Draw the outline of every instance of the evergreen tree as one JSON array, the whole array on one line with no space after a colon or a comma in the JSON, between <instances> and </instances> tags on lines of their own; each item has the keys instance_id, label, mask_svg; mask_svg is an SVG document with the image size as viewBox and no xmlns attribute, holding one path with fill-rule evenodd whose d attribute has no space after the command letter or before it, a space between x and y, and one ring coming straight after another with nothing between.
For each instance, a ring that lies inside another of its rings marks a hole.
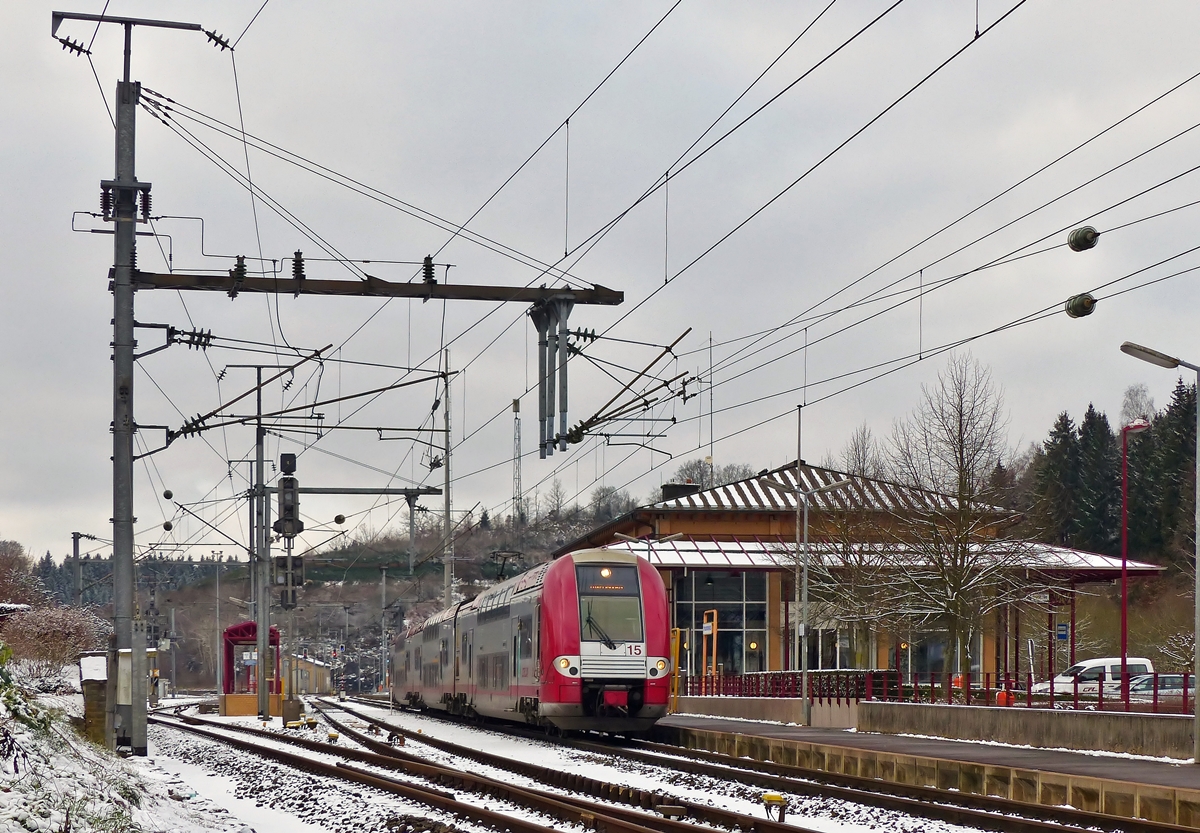
<instances>
[{"instance_id":1,"label":"evergreen tree","mask_svg":"<svg viewBox=\"0 0 1200 833\"><path fill-rule=\"evenodd\" d=\"M1194 521L1194 480L1196 429L1196 387L1186 385L1180 380L1173 391L1171 403L1153 424L1154 444L1152 464L1157 474L1156 483L1149 520L1157 526L1159 549L1172 565L1181 566L1191 558Z\"/></svg>"},{"instance_id":2,"label":"evergreen tree","mask_svg":"<svg viewBox=\"0 0 1200 833\"><path fill-rule=\"evenodd\" d=\"M1079 444L1074 425L1068 413L1064 411L1058 417L1048 439L1043 444L1044 453L1035 480L1035 512L1042 538L1049 543L1064 546L1073 546L1078 528L1079 503L1078 498Z\"/></svg>"},{"instance_id":3,"label":"evergreen tree","mask_svg":"<svg viewBox=\"0 0 1200 833\"><path fill-rule=\"evenodd\" d=\"M1078 485L1076 522L1077 532L1073 546L1089 551L1113 555L1119 554L1120 540L1120 464L1118 443L1106 416L1090 404L1079 427L1079 446Z\"/></svg>"}]
</instances>

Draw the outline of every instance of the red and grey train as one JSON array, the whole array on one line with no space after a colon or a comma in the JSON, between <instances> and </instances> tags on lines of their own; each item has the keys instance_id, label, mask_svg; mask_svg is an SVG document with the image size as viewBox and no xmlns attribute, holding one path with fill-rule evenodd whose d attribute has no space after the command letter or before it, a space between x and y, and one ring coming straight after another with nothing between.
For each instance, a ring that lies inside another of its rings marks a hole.
<instances>
[{"instance_id":1,"label":"red and grey train","mask_svg":"<svg viewBox=\"0 0 1200 833\"><path fill-rule=\"evenodd\" d=\"M589 730L622 733L645 731L667 713L671 669L669 623L666 591L658 572L643 558L634 554L600 550L584 550L559 558L503 582L408 629L394 647L392 698L416 708L523 722L566 730Z\"/></svg>"}]
</instances>

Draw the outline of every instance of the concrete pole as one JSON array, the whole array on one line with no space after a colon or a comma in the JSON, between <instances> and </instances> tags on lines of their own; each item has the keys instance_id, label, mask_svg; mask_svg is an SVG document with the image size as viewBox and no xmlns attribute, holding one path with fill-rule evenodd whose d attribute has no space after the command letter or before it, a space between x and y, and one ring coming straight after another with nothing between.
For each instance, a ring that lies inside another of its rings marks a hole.
<instances>
[{"instance_id":1,"label":"concrete pole","mask_svg":"<svg viewBox=\"0 0 1200 833\"><path fill-rule=\"evenodd\" d=\"M415 536L416 531L415 518L415 509L418 496L410 493L405 496L409 511L409 531L408 554L408 575L412 576L414 572Z\"/></svg>"},{"instance_id":2,"label":"concrete pole","mask_svg":"<svg viewBox=\"0 0 1200 833\"><path fill-rule=\"evenodd\" d=\"M176 696L177 692L176 661L176 642L175 619L175 608L169 608L169 632L168 637L170 641L171 677L171 686L172 696Z\"/></svg>"},{"instance_id":3,"label":"concrete pole","mask_svg":"<svg viewBox=\"0 0 1200 833\"><path fill-rule=\"evenodd\" d=\"M265 431L262 421L262 369L257 367L257 407L254 497L255 513L255 563L251 566L257 575L257 592L255 598L256 644L258 656L256 668L256 680L258 692L258 710L260 719L268 721L270 714L269 707L270 703L267 672L270 650L269 632L270 624L270 579L268 543L267 499L265 485Z\"/></svg>"},{"instance_id":4,"label":"concrete pole","mask_svg":"<svg viewBox=\"0 0 1200 833\"><path fill-rule=\"evenodd\" d=\"M108 705L116 709L116 735L128 741L134 755L146 755L146 680L136 672L146 669L145 627L141 627L142 640L134 639L135 596L133 490L133 438L135 427L133 408L134 354L135 347L133 274L135 269L135 233L137 193L135 171L135 119L141 85L130 81L131 23L125 24L123 80L116 87L116 118L115 185L113 189L114 261L112 288L114 301L113 372L113 620L117 651L131 650L131 703ZM114 677L118 669L109 669Z\"/></svg>"},{"instance_id":5,"label":"concrete pole","mask_svg":"<svg viewBox=\"0 0 1200 833\"><path fill-rule=\"evenodd\" d=\"M380 567L381 573L381 665L380 685L382 690L386 690L387 656L388 658L387 641L386 612L387 607L386 592L386 588L387 566Z\"/></svg>"},{"instance_id":6,"label":"concrete pole","mask_svg":"<svg viewBox=\"0 0 1200 833\"><path fill-rule=\"evenodd\" d=\"M221 564L218 560L216 572L216 607L215 611L216 629L216 647L214 653L216 690L219 697L223 692L223 656L222 633L220 611L220 586Z\"/></svg>"},{"instance_id":7,"label":"concrete pole","mask_svg":"<svg viewBox=\"0 0 1200 833\"><path fill-rule=\"evenodd\" d=\"M445 427L444 476L444 607L451 607L454 575L453 570L453 549L451 507L451 460L452 442L451 419L451 395L450 354L448 348L445 352L444 426Z\"/></svg>"},{"instance_id":8,"label":"concrete pole","mask_svg":"<svg viewBox=\"0 0 1200 833\"><path fill-rule=\"evenodd\" d=\"M72 532L72 539L73 547L72 566L73 588L73 603L75 607L82 607L82 571L79 553L79 544L82 533Z\"/></svg>"}]
</instances>

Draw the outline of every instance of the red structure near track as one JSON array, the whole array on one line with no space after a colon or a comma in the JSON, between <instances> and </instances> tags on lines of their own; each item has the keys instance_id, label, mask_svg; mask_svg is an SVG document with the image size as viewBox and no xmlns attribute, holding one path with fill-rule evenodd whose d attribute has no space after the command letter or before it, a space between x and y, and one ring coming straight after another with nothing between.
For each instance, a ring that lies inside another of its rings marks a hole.
<instances>
[{"instance_id":1,"label":"red structure near track","mask_svg":"<svg viewBox=\"0 0 1200 833\"><path fill-rule=\"evenodd\" d=\"M251 651L256 649L257 630L255 621L245 621L226 628L222 637L223 694L248 693L254 692L255 676L251 673L243 674L245 682L235 674L236 650ZM273 663L274 671L268 675L271 694L280 694L279 651L280 638L278 630L272 626L269 631L269 642ZM245 669L253 669L254 664L245 664Z\"/></svg>"}]
</instances>

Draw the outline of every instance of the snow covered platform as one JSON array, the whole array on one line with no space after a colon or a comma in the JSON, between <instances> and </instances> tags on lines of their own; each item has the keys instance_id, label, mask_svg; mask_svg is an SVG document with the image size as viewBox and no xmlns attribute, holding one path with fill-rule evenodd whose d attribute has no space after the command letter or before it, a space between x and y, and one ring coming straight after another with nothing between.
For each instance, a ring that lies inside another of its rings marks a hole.
<instances>
[{"instance_id":1,"label":"snow covered platform","mask_svg":"<svg viewBox=\"0 0 1200 833\"><path fill-rule=\"evenodd\" d=\"M1141 817L1200 829L1200 767L1187 760L1035 748L917 736L862 733L856 731L679 714L667 717L654 727L657 738L686 747L903 784L925 786L1001 797L1029 803L1064 805L1126 817Z\"/></svg>"}]
</instances>

